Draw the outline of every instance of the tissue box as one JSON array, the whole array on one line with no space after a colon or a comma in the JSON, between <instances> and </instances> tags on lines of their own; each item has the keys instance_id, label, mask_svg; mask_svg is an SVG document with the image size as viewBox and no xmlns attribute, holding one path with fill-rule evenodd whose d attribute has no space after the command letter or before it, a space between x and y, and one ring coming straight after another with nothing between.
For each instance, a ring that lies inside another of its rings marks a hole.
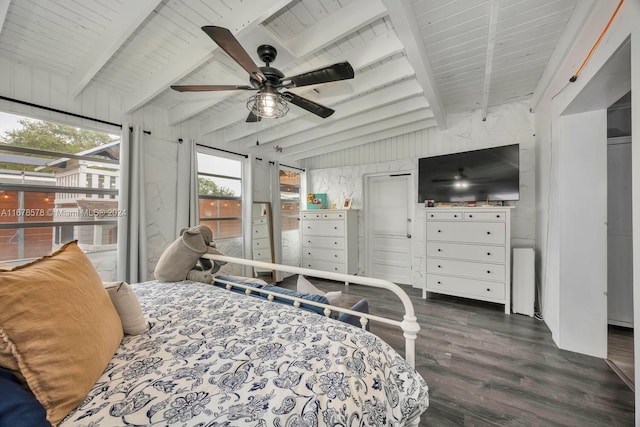
<instances>
[{"instance_id":1,"label":"tissue box","mask_svg":"<svg viewBox=\"0 0 640 427\"><path fill-rule=\"evenodd\" d=\"M328 208L327 196L326 193L309 193L307 196L307 209L311 210L312 209L324 209Z\"/></svg>"}]
</instances>

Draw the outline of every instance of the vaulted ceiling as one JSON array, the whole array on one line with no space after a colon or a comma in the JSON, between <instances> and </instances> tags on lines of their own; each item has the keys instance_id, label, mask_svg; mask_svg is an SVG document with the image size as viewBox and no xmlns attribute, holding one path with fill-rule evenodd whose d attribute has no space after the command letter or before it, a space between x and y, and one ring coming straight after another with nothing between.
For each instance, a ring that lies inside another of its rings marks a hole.
<instances>
[{"instance_id":1,"label":"vaulted ceiling","mask_svg":"<svg viewBox=\"0 0 640 427\"><path fill-rule=\"evenodd\" d=\"M577 4L575 0L135 0L0 0L0 56L69 78L72 99L92 85L121 93L124 112L130 113L149 103L165 110L170 126L190 120L200 121L200 130L236 147L240 152L271 153L275 145L282 148L282 157L297 160L358 144L362 144L437 125L446 128L447 113L480 108L485 115L490 106L530 98ZM171 90L169 85L206 84L248 85L248 74L200 29L207 24L229 28L258 66L263 65L256 52L257 45L270 44L279 52L272 66L289 76L348 60L355 70L355 79L291 89L298 94L337 111L325 120L293 105L285 117L274 120L264 119L259 123L246 123L248 91L182 93Z\"/></svg>"}]
</instances>

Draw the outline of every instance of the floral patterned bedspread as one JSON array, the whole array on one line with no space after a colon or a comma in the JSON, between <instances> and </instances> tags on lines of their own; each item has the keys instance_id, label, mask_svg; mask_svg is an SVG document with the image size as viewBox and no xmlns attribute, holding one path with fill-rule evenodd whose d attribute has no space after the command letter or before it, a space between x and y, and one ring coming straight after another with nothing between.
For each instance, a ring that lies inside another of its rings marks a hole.
<instances>
[{"instance_id":1,"label":"floral patterned bedspread","mask_svg":"<svg viewBox=\"0 0 640 427\"><path fill-rule=\"evenodd\" d=\"M418 416L428 407L428 388L422 377L383 341L374 335L346 324L289 306L194 282L168 283L153 281L133 285L151 327L148 333L138 336L126 336L114 358L83 402L63 421L62 426L141 426L153 425L208 426L399 426Z\"/></svg>"}]
</instances>

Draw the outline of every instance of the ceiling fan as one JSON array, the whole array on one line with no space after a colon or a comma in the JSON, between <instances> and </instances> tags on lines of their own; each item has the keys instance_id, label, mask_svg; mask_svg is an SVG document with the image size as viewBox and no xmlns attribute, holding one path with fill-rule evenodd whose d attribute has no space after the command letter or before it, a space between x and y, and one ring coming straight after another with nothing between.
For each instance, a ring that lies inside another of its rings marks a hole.
<instances>
[{"instance_id":1,"label":"ceiling fan","mask_svg":"<svg viewBox=\"0 0 640 427\"><path fill-rule=\"evenodd\" d=\"M324 119L335 113L333 109L324 106L291 92L280 90L349 79L354 77L353 67L347 62L343 62L293 76L287 77L279 70L270 66L277 56L277 50L269 45L260 45L257 50L259 56L266 66L258 67L240 44L233 34L226 28L215 26L205 26L201 29L249 74L250 86L234 85L171 85L172 89L182 92L223 91L235 90L258 91L248 99L247 106L250 112L246 120L248 122L257 122L263 118L278 118L284 116L288 111L287 101Z\"/></svg>"}]
</instances>

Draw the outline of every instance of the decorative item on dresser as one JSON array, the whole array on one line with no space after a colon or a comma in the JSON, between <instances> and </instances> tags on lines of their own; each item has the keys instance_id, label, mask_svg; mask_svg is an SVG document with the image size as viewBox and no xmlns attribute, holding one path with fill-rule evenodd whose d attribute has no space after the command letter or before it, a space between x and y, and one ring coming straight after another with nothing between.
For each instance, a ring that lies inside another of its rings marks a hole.
<instances>
[{"instance_id":1,"label":"decorative item on dresser","mask_svg":"<svg viewBox=\"0 0 640 427\"><path fill-rule=\"evenodd\" d=\"M510 265L510 207L492 208L477 208L455 207L453 208L426 208L426 291L505 304L505 313L510 314L511 304Z\"/></svg>"},{"instance_id":2,"label":"decorative item on dresser","mask_svg":"<svg viewBox=\"0 0 640 427\"><path fill-rule=\"evenodd\" d=\"M358 266L357 231L357 210L332 209L325 210L301 211L302 229L302 267L348 274L356 274Z\"/></svg>"}]
</instances>

